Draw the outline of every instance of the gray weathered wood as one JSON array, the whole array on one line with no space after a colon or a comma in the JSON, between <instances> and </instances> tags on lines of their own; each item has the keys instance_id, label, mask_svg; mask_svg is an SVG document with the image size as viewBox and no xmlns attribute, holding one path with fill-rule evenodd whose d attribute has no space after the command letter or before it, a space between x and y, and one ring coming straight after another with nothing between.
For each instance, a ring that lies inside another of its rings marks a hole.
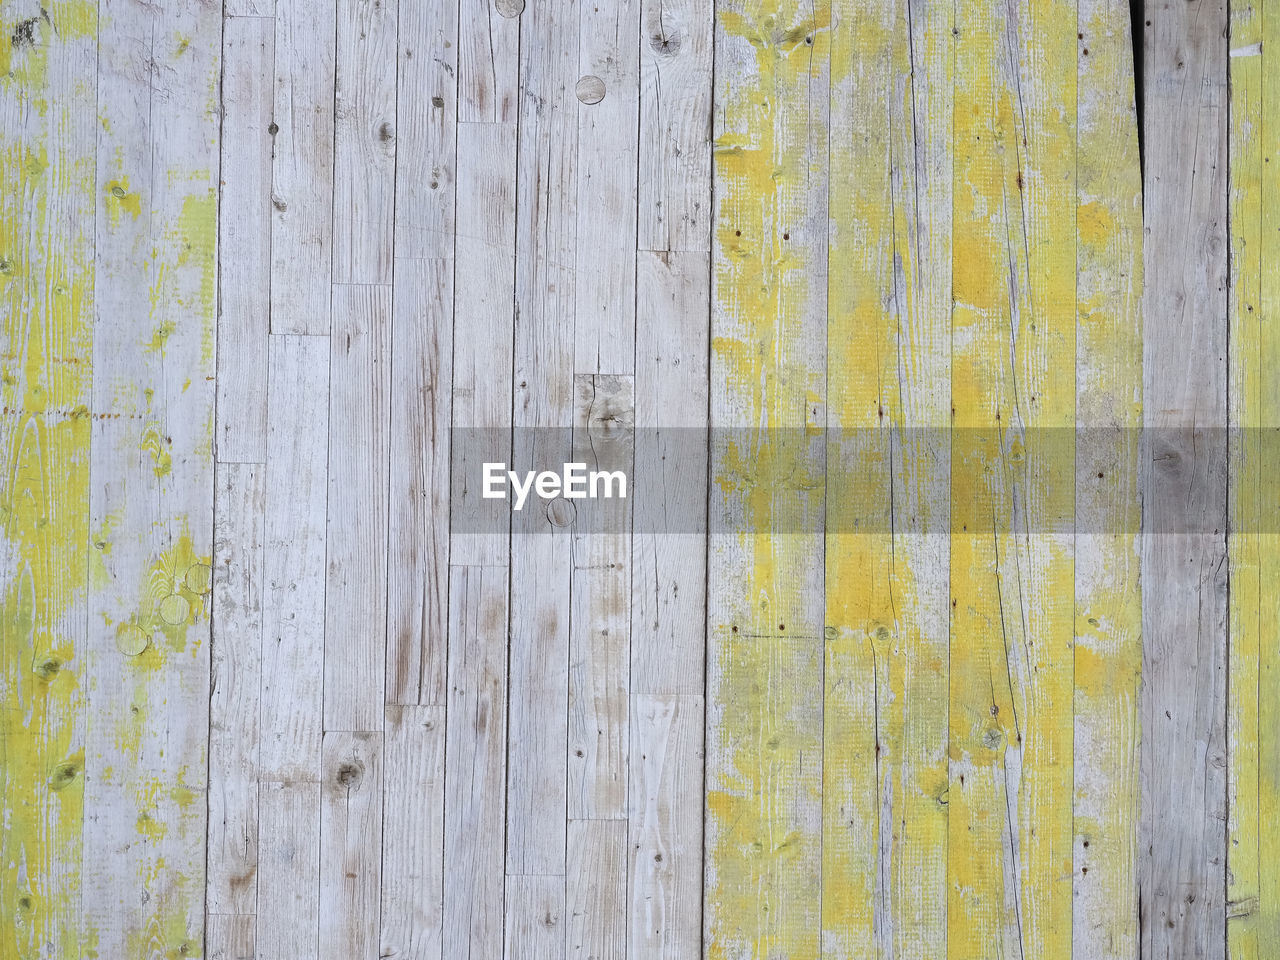
<instances>
[{"instance_id":1,"label":"gray weathered wood","mask_svg":"<svg viewBox=\"0 0 1280 960\"><path fill-rule=\"evenodd\" d=\"M333 331L331 350L329 469L324 648L324 727L327 732L381 730L383 718L387 621L387 575L390 384L391 287L382 285L335 285L333 295Z\"/></svg>"},{"instance_id":2,"label":"gray weathered wood","mask_svg":"<svg viewBox=\"0 0 1280 960\"><path fill-rule=\"evenodd\" d=\"M385 819L382 840L382 889L380 957L389 960L440 960L442 953L444 881L444 801L446 716L444 706L387 706L384 759Z\"/></svg>"},{"instance_id":3,"label":"gray weathered wood","mask_svg":"<svg viewBox=\"0 0 1280 960\"><path fill-rule=\"evenodd\" d=\"M271 271L271 237L270 208L272 139L268 129L272 121L274 20L260 17L228 17L223 27L222 132L224 139L220 178L218 279L222 295L219 302L217 384L217 457L220 462L263 462L265 458L267 406L267 365Z\"/></svg>"},{"instance_id":4,"label":"gray weathered wood","mask_svg":"<svg viewBox=\"0 0 1280 960\"><path fill-rule=\"evenodd\" d=\"M330 732L325 735L320 817L319 949L320 960L379 960L383 816L383 781L382 732Z\"/></svg>"},{"instance_id":5,"label":"gray weathered wood","mask_svg":"<svg viewBox=\"0 0 1280 960\"><path fill-rule=\"evenodd\" d=\"M258 960L315 960L319 956L321 790L319 757L313 779L285 783L262 782L259 792L259 849L256 948Z\"/></svg>"},{"instance_id":6,"label":"gray weathered wood","mask_svg":"<svg viewBox=\"0 0 1280 960\"><path fill-rule=\"evenodd\" d=\"M253 915L256 911L258 824L257 819L259 716L262 632L264 468L251 464L223 464L218 467L216 487L210 706L208 832L206 907L209 913ZM211 947L219 942L212 929L207 938Z\"/></svg>"},{"instance_id":7,"label":"gray weathered wood","mask_svg":"<svg viewBox=\"0 0 1280 960\"><path fill-rule=\"evenodd\" d=\"M385 0L337 0L336 83L334 93L333 279L335 283L390 283L392 279L396 150L396 123L397 5Z\"/></svg>"},{"instance_id":8,"label":"gray weathered wood","mask_svg":"<svg viewBox=\"0 0 1280 960\"><path fill-rule=\"evenodd\" d=\"M1227 18L1221 0L1194 0L1180 5L1145 4L1144 178L1145 182L1144 373L1143 539L1141 569L1144 647L1142 704L1140 871L1141 956L1224 956L1226 589L1226 356Z\"/></svg>"},{"instance_id":9,"label":"gray weathered wood","mask_svg":"<svg viewBox=\"0 0 1280 960\"><path fill-rule=\"evenodd\" d=\"M330 328L330 283L333 267L335 93L335 0L276 0L275 53L275 97L273 147L271 253L272 257L270 330L275 333L328 335Z\"/></svg>"},{"instance_id":10,"label":"gray weathered wood","mask_svg":"<svg viewBox=\"0 0 1280 960\"><path fill-rule=\"evenodd\" d=\"M488 957L501 955L504 924L504 840L507 725L506 721L508 580L506 567L451 567L450 576L449 678L446 735L446 759L457 775L446 777L444 808L444 957Z\"/></svg>"},{"instance_id":11,"label":"gray weathered wood","mask_svg":"<svg viewBox=\"0 0 1280 960\"><path fill-rule=\"evenodd\" d=\"M444 704L445 690L449 545L450 440L453 339L453 263L448 260L400 260L394 293L391 353L390 502L391 513L388 576L388 634L386 694L388 702Z\"/></svg>"}]
</instances>

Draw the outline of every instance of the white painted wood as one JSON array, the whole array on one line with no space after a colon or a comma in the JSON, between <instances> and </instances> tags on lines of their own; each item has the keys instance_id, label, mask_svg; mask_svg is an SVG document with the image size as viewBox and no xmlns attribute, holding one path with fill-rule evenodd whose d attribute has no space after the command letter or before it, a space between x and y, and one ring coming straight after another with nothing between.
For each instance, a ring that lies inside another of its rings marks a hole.
<instances>
[{"instance_id":1,"label":"white painted wood","mask_svg":"<svg viewBox=\"0 0 1280 960\"><path fill-rule=\"evenodd\" d=\"M445 703L449 537L452 367L453 351L453 262L448 260L398 260L393 307L390 448L391 515L388 578L388 636L386 694L388 702L441 704Z\"/></svg>"},{"instance_id":2,"label":"white painted wood","mask_svg":"<svg viewBox=\"0 0 1280 960\"><path fill-rule=\"evenodd\" d=\"M445 706L388 706L386 712L384 794L385 819L382 842L382 889L380 957L386 960L439 960L442 956L444 881L445 736L446 732Z\"/></svg>"},{"instance_id":3,"label":"white painted wood","mask_svg":"<svg viewBox=\"0 0 1280 960\"><path fill-rule=\"evenodd\" d=\"M99 5L98 168L92 410L97 414L91 444L90 530L103 531L91 571L84 681L87 698L82 928L94 929L100 956L132 956L139 941L156 953L199 952L203 937L209 672L209 596L213 495L213 355L216 319L217 84L222 24L220 8L207 6L156 7L111 1Z\"/></svg>"},{"instance_id":4,"label":"white painted wood","mask_svg":"<svg viewBox=\"0 0 1280 960\"><path fill-rule=\"evenodd\" d=\"M1141 775L1143 807L1139 831L1141 955L1222 958L1225 952L1224 864L1225 847L1226 597L1226 384L1227 20L1225 6L1209 0L1174 5L1146 3L1144 185L1143 408L1146 448L1143 452L1142 627Z\"/></svg>"},{"instance_id":5,"label":"white painted wood","mask_svg":"<svg viewBox=\"0 0 1280 960\"><path fill-rule=\"evenodd\" d=\"M696 0L641 0L640 87L638 245L640 250L705 251L710 250L711 206L711 133L714 5Z\"/></svg>"},{"instance_id":6,"label":"white painted wood","mask_svg":"<svg viewBox=\"0 0 1280 960\"><path fill-rule=\"evenodd\" d=\"M577 200L574 373L630 374L634 369L635 347L637 205L639 0L615 0L609 3L579 3L579 70L581 77L594 78L604 84L604 98L595 103L577 101Z\"/></svg>"},{"instance_id":7,"label":"white painted wood","mask_svg":"<svg viewBox=\"0 0 1280 960\"><path fill-rule=\"evenodd\" d=\"M397 125L394 241L396 258L452 258L455 244L455 164L458 98L458 5L452 0L431 0L418 4L401 4L399 10L397 81Z\"/></svg>"},{"instance_id":8,"label":"white painted wood","mask_svg":"<svg viewBox=\"0 0 1280 960\"><path fill-rule=\"evenodd\" d=\"M335 283L390 283L392 279L395 198L396 124L397 4L384 0L337 0L337 48L335 93L333 237L333 279Z\"/></svg>"},{"instance_id":9,"label":"white painted wood","mask_svg":"<svg viewBox=\"0 0 1280 960\"><path fill-rule=\"evenodd\" d=\"M381 893L383 815L383 736L381 732L333 732L325 734L320 818L319 957L323 960L378 960Z\"/></svg>"},{"instance_id":10,"label":"white painted wood","mask_svg":"<svg viewBox=\"0 0 1280 960\"><path fill-rule=\"evenodd\" d=\"M223 26L222 125L221 187L219 209L219 299L217 385L217 456L220 462L261 462L265 460L267 401L267 352L271 274L271 172L274 20L255 17L227 17Z\"/></svg>"},{"instance_id":11,"label":"white painted wood","mask_svg":"<svg viewBox=\"0 0 1280 960\"><path fill-rule=\"evenodd\" d=\"M206 910L213 914L254 914L257 898L259 691L262 651L263 539L265 468L254 464L222 464L216 472L215 551L213 570L213 626L211 650L207 881ZM207 935L210 949L220 943L212 927Z\"/></svg>"},{"instance_id":12,"label":"white painted wood","mask_svg":"<svg viewBox=\"0 0 1280 960\"><path fill-rule=\"evenodd\" d=\"M208 914L206 922L206 955L212 960L256 960L255 937L255 915Z\"/></svg>"},{"instance_id":13,"label":"white painted wood","mask_svg":"<svg viewBox=\"0 0 1280 960\"><path fill-rule=\"evenodd\" d=\"M329 337L271 335L269 371L268 456L266 467L262 656L259 761L262 779L273 781L315 780L320 776L324 663L328 470L329 454Z\"/></svg>"},{"instance_id":14,"label":"white painted wood","mask_svg":"<svg viewBox=\"0 0 1280 960\"><path fill-rule=\"evenodd\" d=\"M701 696L634 694L632 700L629 824L629 862L627 938L629 956L666 960L697 960L701 955L702 905L703 767L703 702Z\"/></svg>"},{"instance_id":15,"label":"white painted wood","mask_svg":"<svg viewBox=\"0 0 1280 960\"><path fill-rule=\"evenodd\" d=\"M458 120L464 122L506 123L515 121L517 112L521 12L525 10L526 0L459 0Z\"/></svg>"},{"instance_id":16,"label":"white painted wood","mask_svg":"<svg viewBox=\"0 0 1280 960\"><path fill-rule=\"evenodd\" d=\"M577 16L573 3L563 2L532 8L522 18L520 51L521 89L517 151L516 310L513 377L515 434L511 468L518 471L564 464L569 458L573 415L574 331L565 318L573 315L576 303L577 100L574 89L579 77L578 32L562 26ZM543 507L520 514L511 543L511 673L510 722L512 745L508 780L507 873L564 876L565 858L567 718L562 705L567 697L571 550L567 508L555 524ZM563 901L553 912L563 914Z\"/></svg>"},{"instance_id":17,"label":"white painted wood","mask_svg":"<svg viewBox=\"0 0 1280 960\"><path fill-rule=\"evenodd\" d=\"M569 687L568 698L568 818L573 819L625 818L627 799L628 700L630 673L630 501L577 500L579 532L573 537ZM628 477L633 476L633 378L629 376L579 375L576 380L573 462L585 463L587 471L620 471ZM575 858L574 839L571 831L567 857Z\"/></svg>"},{"instance_id":18,"label":"white painted wood","mask_svg":"<svg viewBox=\"0 0 1280 960\"><path fill-rule=\"evenodd\" d=\"M452 422L456 432L451 453L450 513L454 532L450 542L450 562L456 565L505 564L510 551L507 522L482 522L490 508L481 497L482 464L487 461L506 462L511 459L511 439L506 430L512 423L512 379L504 372L512 369L514 317L515 199L515 126L477 123L458 126L457 222L469 225L456 236L454 318L465 318L467 334L455 336L453 356Z\"/></svg>"},{"instance_id":19,"label":"white painted wood","mask_svg":"<svg viewBox=\"0 0 1280 960\"><path fill-rule=\"evenodd\" d=\"M510 876L506 881L506 911L508 918L508 928L503 955L504 960L553 960L566 956L566 930L564 910L564 878L560 876Z\"/></svg>"},{"instance_id":20,"label":"white painted wood","mask_svg":"<svg viewBox=\"0 0 1280 960\"><path fill-rule=\"evenodd\" d=\"M444 957L496 957L502 953L504 919L504 843L506 754L508 729L506 724L508 575L505 567L454 567L450 568L449 681L446 732L446 756L451 774L446 776L444 818Z\"/></svg>"},{"instance_id":21,"label":"white painted wood","mask_svg":"<svg viewBox=\"0 0 1280 960\"><path fill-rule=\"evenodd\" d=\"M383 719L386 643L389 448L391 287L379 285L335 285L333 296L333 331L331 350L329 468L324 653L324 731L381 730Z\"/></svg>"},{"instance_id":22,"label":"white painted wood","mask_svg":"<svg viewBox=\"0 0 1280 960\"><path fill-rule=\"evenodd\" d=\"M314 780L283 783L262 782L259 793L259 876L257 906L256 948L258 960L315 960L319 955L319 925L321 790L318 764Z\"/></svg>"},{"instance_id":23,"label":"white painted wood","mask_svg":"<svg viewBox=\"0 0 1280 960\"><path fill-rule=\"evenodd\" d=\"M568 829L569 855L565 880L567 957L623 960L627 954L626 923L627 888L627 820L571 820Z\"/></svg>"},{"instance_id":24,"label":"white painted wood","mask_svg":"<svg viewBox=\"0 0 1280 960\"><path fill-rule=\"evenodd\" d=\"M335 0L276 0L274 111L271 252L272 256L270 330L275 333L328 335L330 328L330 285L333 263L335 92Z\"/></svg>"},{"instance_id":25,"label":"white painted wood","mask_svg":"<svg viewBox=\"0 0 1280 960\"><path fill-rule=\"evenodd\" d=\"M703 694L706 622L706 549L708 381L710 266L707 253L641 253L638 265L638 304L635 382L637 434L631 593L631 690L638 693Z\"/></svg>"}]
</instances>

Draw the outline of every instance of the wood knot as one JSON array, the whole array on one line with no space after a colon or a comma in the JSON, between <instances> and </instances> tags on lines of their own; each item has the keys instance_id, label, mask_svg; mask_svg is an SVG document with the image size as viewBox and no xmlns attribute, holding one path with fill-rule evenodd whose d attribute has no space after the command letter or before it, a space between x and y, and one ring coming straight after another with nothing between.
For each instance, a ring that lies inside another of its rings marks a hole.
<instances>
[{"instance_id":1,"label":"wood knot","mask_svg":"<svg viewBox=\"0 0 1280 960\"><path fill-rule=\"evenodd\" d=\"M593 105L602 101L605 97L606 89L604 82L601 78L593 75L585 75L578 80L575 89L576 96L584 104Z\"/></svg>"},{"instance_id":2,"label":"wood knot","mask_svg":"<svg viewBox=\"0 0 1280 960\"><path fill-rule=\"evenodd\" d=\"M359 785L363 775L363 768L357 762L347 762L339 765L335 778L336 782L341 786L350 789Z\"/></svg>"},{"instance_id":3,"label":"wood knot","mask_svg":"<svg viewBox=\"0 0 1280 960\"><path fill-rule=\"evenodd\" d=\"M494 4L495 8L501 16L509 19L519 17L525 7L524 0L495 0Z\"/></svg>"},{"instance_id":4,"label":"wood knot","mask_svg":"<svg viewBox=\"0 0 1280 960\"><path fill-rule=\"evenodd\" d=\"M271 122L268 127L268 131L269 135L274 136L278 134L279 128L275 122Z\"/></svg>"},{"instance_id":5,"label":"wood knot","mask_svg":"<svg viewBox=\"0 0 1280 960\"><path fill-rule=\"evenodd\" d=\"M379 139L385 143L394 140L394 130L390 122L385 121L380 124L378 132Z\"/></svg>"},{"instance_id":6,"label":"wood knot","mask_svg":"<svg viewBox=\"0 0 1280 960\"><path fill-rule=\"evenodd\" d=\"M680 50L681 42L679 35L673 35L667 36L659 33L654 35L650 39L650 43L651 49L660 55L665 56L673 56Z\"/></svg>"}]
</instances>

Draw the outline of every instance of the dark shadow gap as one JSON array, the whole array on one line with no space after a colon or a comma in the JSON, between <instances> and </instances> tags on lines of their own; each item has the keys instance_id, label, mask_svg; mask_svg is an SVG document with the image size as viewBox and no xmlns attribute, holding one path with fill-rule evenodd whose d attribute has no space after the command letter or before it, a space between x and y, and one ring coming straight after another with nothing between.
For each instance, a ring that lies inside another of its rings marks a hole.
<instances>
[{"instance_id":1,"label":"dark shadow gap","mask_svg":"<svg viewBox=\"0 0 1280 960\"><path fill-rule=\"evenodd\" d=\"M1144 0L1129 0L1131 31L1131 43L1134 73L1134 90L1140 171L1140 175L1145 188L1144 75L1144 41L1145 31Z\"/></svg>"}]
</instances>

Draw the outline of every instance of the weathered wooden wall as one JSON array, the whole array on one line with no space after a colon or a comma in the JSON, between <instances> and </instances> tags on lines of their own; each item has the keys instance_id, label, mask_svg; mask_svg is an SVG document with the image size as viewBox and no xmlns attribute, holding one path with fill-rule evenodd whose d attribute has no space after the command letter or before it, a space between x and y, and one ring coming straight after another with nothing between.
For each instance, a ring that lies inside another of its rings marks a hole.
<instances>
[{"instance_id":1,"label":"weathered wooden wall","mask_svg":"<svg viewBox=\"0 0 1280 960\"><path fill-rule=\"evenodd\" d=\"M1150 3L1139 25L1121 0L609 0L191 0L0 0L0 794L0 958L664 958L1266 958L1280 951L1277 548L1277 338L1267 325L1278 262L1274 9L1222 0ZM474 522L483 460L524 468L572 459L634 471L633 498L603 521L563 500L496 524Z\"/></svg>"}]
</instances>

